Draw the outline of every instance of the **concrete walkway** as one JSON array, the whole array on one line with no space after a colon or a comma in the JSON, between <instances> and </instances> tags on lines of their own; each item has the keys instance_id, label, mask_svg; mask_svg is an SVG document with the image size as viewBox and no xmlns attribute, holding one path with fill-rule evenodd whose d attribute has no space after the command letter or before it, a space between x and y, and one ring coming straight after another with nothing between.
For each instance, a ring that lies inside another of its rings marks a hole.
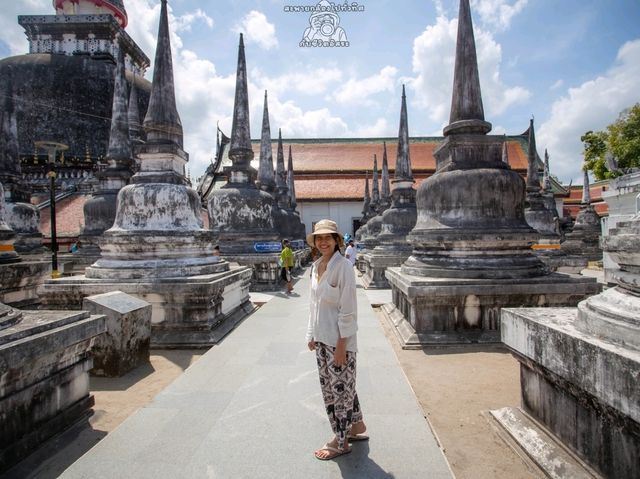
<instances>
[{"instance_id":1,"label":"concrete walkway","mask_svg":"<svg viewBox=\"0 0 640 479\"><path fill-rule=\"evenodd\" d=\"M308 312L308 272L297 279L294 296L276 295L208 352L148 405L134 414L63 473L62 478L252 478L408 478L428 477L432 479L453 477L445 458L426 420L363 289L358 288L359 327L358 392L371 440L354 444L352 453L327 462L316 460L312 453L332 436L321 398L314 353L307 351L305 340Z\"/></svg>"}]
</instances>

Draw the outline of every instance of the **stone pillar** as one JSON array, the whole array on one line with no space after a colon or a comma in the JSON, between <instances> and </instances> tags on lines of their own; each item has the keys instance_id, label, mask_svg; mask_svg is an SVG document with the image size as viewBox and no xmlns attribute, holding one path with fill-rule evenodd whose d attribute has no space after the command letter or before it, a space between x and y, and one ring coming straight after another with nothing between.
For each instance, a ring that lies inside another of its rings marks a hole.
<instances>
[{"instance_id":1,"label":"stone pillar","mask_svg":"<svg viewBox=\"0 0 640 479\"><path fill-rule=\"evenodd\" d=\"M98 337L92 349L93 361L93 368L90 373L96 376L119 377L141 365L149 362L150 355L149 350L151 335L151 319L152 309L151 304L119 291L84 297L82 309L96 315L103 315L105 318L106 332Z\"/></svg>"}]
</instances>

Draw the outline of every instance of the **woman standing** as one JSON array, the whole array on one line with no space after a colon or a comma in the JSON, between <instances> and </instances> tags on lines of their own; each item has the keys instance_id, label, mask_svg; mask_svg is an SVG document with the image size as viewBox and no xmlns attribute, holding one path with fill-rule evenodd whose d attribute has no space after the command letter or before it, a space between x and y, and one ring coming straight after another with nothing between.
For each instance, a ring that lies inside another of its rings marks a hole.
<instances>
[{"instance_id":1,"label":"woman standing","mask_svg":"<svg viewBox=\"0 0 640 479\"><path fill-rule=\"evenodd\" d=\"M325 219L315 224L313 233L307 236L309 246L318 248L322 256L312 264L309 325L307 335L308 348L316 353L321 388L326 409L333 432L335 436L321 448L315 451L316 459L327 460L352 452L348 442L368 439L356 391L357 313L355 274L351 263L340 254L340 248L345 245L335 222Z\"/></svg>"}]
</instances>

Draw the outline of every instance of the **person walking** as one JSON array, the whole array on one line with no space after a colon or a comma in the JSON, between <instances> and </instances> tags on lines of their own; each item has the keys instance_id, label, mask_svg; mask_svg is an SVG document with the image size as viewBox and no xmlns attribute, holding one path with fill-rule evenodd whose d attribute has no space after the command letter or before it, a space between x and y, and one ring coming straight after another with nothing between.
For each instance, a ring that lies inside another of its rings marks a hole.
<instances>
[{"instance_id":1,"label":"person walking","mask_svg":"<svg viewBox=\"0 0 640 479\"><path fill-rule=\"evenodd\" d=\"M325 219L315 224L313 232L307 236L307 243L312 247L318 248L322 256L312 264L309 323L306 339L309 350L316 352L319 377L325 407L334 436L322 447L314 452L316 459L329 460L351 452L350 442L368 439L356 390L357 310L355 273L350 262L340 254L340 248L344 246L343 240L334 221Z\"/></svg>"},{"instance_id":2,"label":"person walking","mask_svg":"<svg viewBox=\"0 0 640 479\"><path fill-rule=\"evenodd\" d=\"M350 238L347 242L348 245L345 251L345 256L351 263L353 267L356 263L357 251L355 247L354 241Z\"/></svg>"},{"instance_id":3,"label":"person walking","mask_svg":"<svg viewBox=\"0 0 640 479\"><path fill-rule=\"evenodd\" d=\"M283 247L282 251L280 255L281 271L281 278L285 281L287 285L287 289L286 293L291 294L293 290L291 271L294 266L294 255L290 247L289 240L285 239L283 241Z\"/></svg>"}]
</instances>

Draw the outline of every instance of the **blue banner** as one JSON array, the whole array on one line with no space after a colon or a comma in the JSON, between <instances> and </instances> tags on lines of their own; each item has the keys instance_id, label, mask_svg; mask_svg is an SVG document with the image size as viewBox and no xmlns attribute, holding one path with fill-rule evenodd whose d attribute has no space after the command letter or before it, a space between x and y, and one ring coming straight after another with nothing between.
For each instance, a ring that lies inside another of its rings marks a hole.
<instances>
[{"instance_id":1,"label":"blue banner","mask_svg":"<svg viewBox=\"0 0 640 479\"><path fill-rule=\"evenodd\" d=\"M268 253L281 252L282 248L280 242L255 242L254 245L254 250L258 253Z\"/></svg>"},{"instance_id":2,"label":"blue banner","mask_svg":"<svg viewBox=\"0 0 640 479\"><path fill-rule=\"evenodd\" d=\"M306 246L306 242L303 240L292 240L290 243L291 248L295 250L302 249L304 249Z\"/></svg>"}]
</instances>

